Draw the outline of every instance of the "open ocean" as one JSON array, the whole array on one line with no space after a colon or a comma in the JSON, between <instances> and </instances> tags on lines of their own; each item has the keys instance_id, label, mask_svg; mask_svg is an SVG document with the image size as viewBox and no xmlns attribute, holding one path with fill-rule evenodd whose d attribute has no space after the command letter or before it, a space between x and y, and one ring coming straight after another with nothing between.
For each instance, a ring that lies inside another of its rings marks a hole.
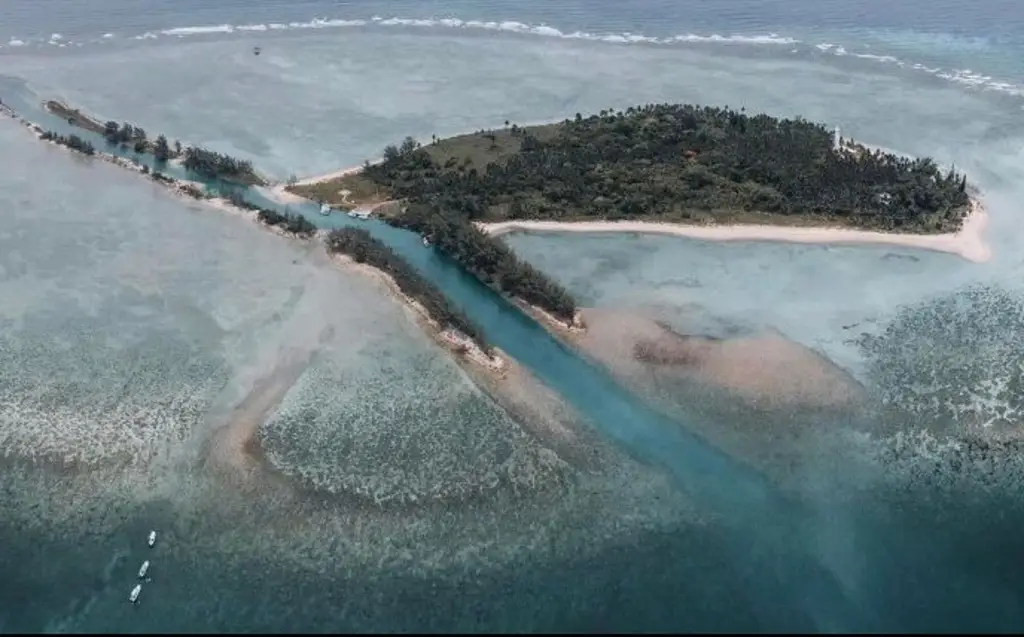
<instances>
[{"instance_id":1,"label":"open ocean","mask_svg":"<svg viewBox=\"0 0 1024 637\"><path fill-rule=\"evenodd\" d=\"M275 179L310 176L361 163L408 134L423 138L659 101L711 103L821 120L866 143L956 164L983 192L993 259L977 265L950 255L889 248L705 242L662 237L514 234L507 239L519 254L566 285L587 308L657 308L664 320L715 335L773 330L827 357L865 385L873 408L851 415L759 411L717 392L634 396L404 233L371 226L447 292L499 345L574 409L601 462L584 468L563 461L491 399L373 283L333 268L309 247L227 214L185 202L129 172L39 143L7 117L0 120L0 611L0 632L92 632L989 631L1024 631L1024 501L1024 362L1024 6L1014 0L796 1L310 1L6 0L0 13L0 100L30 111L49 98L244 158ZM310 363L260 429L267 471L240 483L217 463L216 433L240 400L297 352L310 352ZM690 433L728 430L778 456L764 472ZM126 602L143 559L153 562L138 607ZM802 430L799 452L782 450L772 431ZM161 532L155 549L144 544L152 528Z\"/></svg>"}]
</instances>

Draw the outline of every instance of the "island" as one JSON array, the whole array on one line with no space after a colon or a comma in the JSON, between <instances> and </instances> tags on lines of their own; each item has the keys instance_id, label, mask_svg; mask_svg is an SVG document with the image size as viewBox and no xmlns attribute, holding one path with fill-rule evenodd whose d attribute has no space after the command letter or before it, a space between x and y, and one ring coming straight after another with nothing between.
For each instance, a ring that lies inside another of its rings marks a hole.
<instances>
[{"instance_id":1,"label":"island","mask_svg":"<svg viewBox=\"0 0 1024 637\"><path fill-rule=\"evenodd\" d=\"M782 119L719 108L684 105L649 105L523 128L507 122L503 129L433 140L425 146L411 138L385 148L382 160L322 177L276 185L270 193L279 203L309 201L372 209L390 225L415 232L430 246L553 331L594 361L613 368L598 346L610 328L625 349L613 356L683 379L696 374L710 383L746 394L754 402L814 402L797 388L769 386L767 376L738 379L712 374L715 361L735 358L741 347L773 348L773 361L801 357L816 377L829 378L834 387L823 394L842 396L841 404L856 403L857 387L834 370L822 368L814 357L774 335L752 335L745 343L719 343L666 329L655 317L603 320L600 312L582 309L567 289L520 258L498 235L516 229L659 232L704 238L897 244L953 252L981 261L988 253L979 233L985 216L965 175L952 168L943 171L933 160L908 158L866 147L803 119ZM498 374L508 374L508 365L475 324L399 255L366 231L351 228L326 233L300 214L247 204L238 175L252 170L249 163L193 147L171 151L183 167L210 182L227 182L229 195L213 198L201 185L152 172L151 177L189 195L232 210L244 209L275 231L308 240L319 234L335 259L379 279L425 320L422 324L452 352ZM81 137L36 131L53 142L148 172L130 160L94 150L88 136L112 143L146 138L137 126L109 122L104 126L78 111L61 105L68 121L91 134ZM145 147L158 161L166 142L147 143Z\"/></svg>"},{"instance_id":2,"label":"island","mask_svg":"<svg viewBox=\"0 0 1024 637\"><path fill-rule=\"evenodd\" d=\"M382 242L374 238L364 229L349 227L332 230L327 236L326 243L328 251L348 256L357 264L366 264L379 270L389 277L398 289L398 293L423 307L427 316L441 327L467 337L485 354L490 357L490 347L485 338L482 330L463 313L452 306L443 292L417 272L411 265ZM460 349L465 353L468 349L464 344Z\"/></svg>"},{"instance_id":3,"label":"island","mask_svg":"<svg viewBox=\"0 0 1024 637\"><path fill-rule=\"evenodd\" d=\"M149 140L146 132L142 127L126 122L107 121L103 123L59 101L49 99L44 105L49 112L66 120L68 124L102 136L109 146L118 146L124 150L130 150L139 155L150 154L160 163L179 160L184 167L199 176L209 179L215 178L230 183L244 186L264 186L268 182L257 173L249 160L243 160L196 146L183 147L178 140L172 145L164 135L159 135L153 140Z\"/></svg>"},{"instance_id":4,"label":"island","mask_svg":"<svg viewBox=\"0 0 1024 637\"><path fill-rule=\"evenodd\" d=\"M723 228L757 228L738 232L735 238L824 242L897 243L958 253L972 260L984 260L989 253L978 236L985 216L973 199L966 176L952 167L944 171L931 158L906 158L845 139L822 124L716 107L658 104L571 118L558 123L525 127L507 123L505 127L418 144L412 137L384 149L382 160L323 179L297 183L286 189L293 194L326 202L369 205L396 199L421 205L404 207L407 213L423 218L422 207L470 222L491 233L517 229L666 232L711 239L729 238ZM845 233L824 237L821 228L842 229ZM898 241L885 240L883 234L901 237Z\"/></svg>"},{"instance_id":5,"label":"island","mask_svg":"<svg viewBox=\"0 0 1024 637\"><path fill-rule=\"evenodd\" d=\"M547 408L536 411L539 384L487 340L481 328L388 244L376 238L373 225L319 231L312 218L290 212L287 204L325 203L347 209L368 208L392 226L413 231L430 247L550 329L562 343L607 371L611 377L672 417L694 405L685 397L721 389L741 399L729 408L853 410L863 403L864 390L854 378L812 350L771 331L722 337L694 332L685 321L679 327L653 312L580 308L570 291L517 256L499 235L514 229L657 232L712 239L887 243L951 252L979 261L988 256L980 234L985 216L965 175L927 159L904 158L845 139L820 124L707 107L655 105L523 128L516 125L421 144L411 138L385 148L382 160L317 178L274 184L259 206L246 200L252 164L199 148L171 149L162 136L150 144L139 126L99 122L63 105L68 123L82 130L80 135L62 135L22 120L39 138L141 172L177 191L233 213L241 212L279 233L299 240L318 240L338 265L376 280L413 312L416 323L453 355L476 382L509 411L544 422L535 434L558 446L579 437ZM710 441L767 470L773 461L760 456L762 444L742 430L702 432ZM171 177L156 170L166 160L200 177L201 183ZM796 450L803 435L801 425L771 435L789 437ZM565 457L587 458L575 441L561 450ZM259 418L245 416L243 438L249 441ZM120 156L99 150L104 144L119 146Z\"/></svg>"},{"instance_id":6,"label":"island","mask_svg":"<svg viewBox=\"0 0 1024 637\"><path fill-rule=\"evenodd\" d=\"M953 169L942 172L930 158L910 159L844 140L821 124L723 108L662 104L576 117L556 124L521 128L512 124L500 131L486 131L435 141L424 148L410 138L384 150L384 159L340 180L355 197L433 200L476 221L503 221L512 219L575 220L633 220L797 223L822 222L869 230L939 233L959 229L970 205L966 177ZM341 189L328 184L293 187L293 191L331 201Z\"/></svg>"}]
</instances>

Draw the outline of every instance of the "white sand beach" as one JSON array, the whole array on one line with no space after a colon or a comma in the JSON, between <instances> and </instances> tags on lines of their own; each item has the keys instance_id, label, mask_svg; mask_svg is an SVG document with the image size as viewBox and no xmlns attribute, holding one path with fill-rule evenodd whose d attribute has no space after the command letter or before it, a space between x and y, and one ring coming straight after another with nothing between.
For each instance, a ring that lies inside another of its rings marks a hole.
<instances>
[{"instance_id":1,"label":"white sand beach","mask_svg":"<svg viewBox=\"0 0 1024 637\"><path fill-rule=\"evenodd\" d=\"M463 356L480 367L496 374L502 374L506 367L506 360L496 347L491 355L486 352L475 342L457 330L440 325L420 302L404 293L390 274L372 265L357 262L347 255L340 253L331 253L330 258L337 264L349 271L358 272L379 282L397 299L413 310L421 323L437 340L444 347ZM326 234L320 234L321 239Z\"/></svg>"},{"instance_id":2,"label":"white sand beach","mask_svg":"<svg viewBox=\"0 0 1024 637\"><path fill-rule=\"evenodd\" d=\"M956 233L933 235L888 233L835 227L812 228L763 225L738 225L704 226L654 222L628 221L597 221L567 222L518 220L492 223L478 223L480 228L493 236L517 231L606 233L611 232L629 232L670 235L712 241L773 241L822 244L889 245L951 253L973 262L983 262L991 259L991 250L983 237L988 218L983 205L976 200L960 231Z\"/></svg>"},{"instance_id":3,"label":"white sand beach","mask_svg":"<svg viewBox=\"0 0 1024 637\"><path fill-rule=\"evenodd\" d=\"M363 165L351 167L317 176L310 177L296 181L293 185L297 186L307 186L344 177L350 175L358 173L363 169ZM371 165L378 163L383 160L378 159L370 162Z\"/></svg>"}]
</instances>

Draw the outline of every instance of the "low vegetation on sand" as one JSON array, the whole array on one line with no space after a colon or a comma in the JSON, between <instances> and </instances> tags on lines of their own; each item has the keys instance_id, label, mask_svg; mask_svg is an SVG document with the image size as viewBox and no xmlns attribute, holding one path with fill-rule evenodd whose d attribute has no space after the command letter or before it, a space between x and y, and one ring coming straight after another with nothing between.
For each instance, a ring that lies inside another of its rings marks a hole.
<instances>
[{"instance_id":1,"label":"low vegetation on sand","mask_svg":"<svg viewBox=\"0 0 1024 637\"><path fill-rule=\"evenodd\" d=\"M181 158L186 169L206 179L216 179L240 185L267 185L255 171L251 162L199 147L191 146L183 148L179 141L171 142L162 134L151 140L143 128L127 122L108 121L102 124L78 110L54 100L46 101L46 107L51 113L66 119L69 124L102 136L110 146L117 146L126 151L130 150L138 154L152 154L159 163Z\"/></svg>"},{"instance_id":2,"label":"low vegetation on sand","mask_svg":"<svg viewBox=\"0 0 1024 637\"><path fill-rule=\"evenodd\" d=\"M88 141L76 135L63 136L51 131L45 131L40 136L41 139L54 142L86 155L94 155L96 151L93 145Z\"/></svg>"},{"instance_id":3,"label":"low vegetation on sand","mask_svg":"<svg viewBox=\"0 0 1024 637\"><path fill-rule=\"evenodd\" d=\"M281 213L271 209L262 208L247 202L240 194L233 194L228 198L231 203L239 207L257 212L257 217L259 221L269 226L280 228L285 231L303 238L308 238L315 234L317 227L301 214L287 212Z\"/></svg>"},{"instance_id":4,"label":"low vegetation on sand","mask_svg":"<svg viewBox=\"0 0 1024 637\"><path fill-rule=\"evenodd\" d=\"M104 128L102 124L82 113L77 109L73 109L55 100L50 100L45 103L46 109L55 115L66 120L69 124L97 134L104 134Z\"/></svg>"},{"instance_id":5,"label":"low vegetation on sand","mask_svg":"<svg viewBox=\"0 0 1024 637\"><path fill-rule=\"evenodd\" d=\"M382 242L374 238L364 229L348 227L330 231L327 240L328 251L347 255L358 263L366 263L384 272L391 277L402 292L422 305L431 318L444 328L451 328L467 336L486 352L490 350L483 333L467 316L453 306L439 289L420 275L414 268Z\"/></svg>"}]
</instances>

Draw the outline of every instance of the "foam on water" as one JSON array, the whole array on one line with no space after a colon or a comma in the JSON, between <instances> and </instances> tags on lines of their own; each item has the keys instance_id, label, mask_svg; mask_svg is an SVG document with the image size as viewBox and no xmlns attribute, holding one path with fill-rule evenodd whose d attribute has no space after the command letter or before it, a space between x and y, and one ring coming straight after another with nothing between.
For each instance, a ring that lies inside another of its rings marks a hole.
<instances>
[{"instance_id":1,"label":"foam on water","mask_svg":"<svg viewBox=\"0 0 1024 637\"><path fill-rule=\"evenodd\" d=\"M990 49L988 40L944 34L920 34L907 31L877 30L866 33L842 34L848 37L864 37L863 42L843 44L808 41L774 32L758 34L683 33L665 36L630 32L615 33L560 29L555 26L514 20L485 20L454 17L410 17L373 15L367 18L317 18L301 21L180 26L138 33L128 37L136 41L156 40L162 37L184 38L191 37L332 29L388 29L485 32L624 45L691 46L788 47L787 52L810 55L815 52L831 56L858 59L924 73L958 84L1018 97L1024 96L1024 87L1007 78L963 68L930 65L913 59L914 54L930 57L937 51L941 56L973 54ZM72 45L80 46L86 42L66 42L57 37L22 40L12 37L7 46L12 47L33 44L64 47ZM109 43L114 35L107 33L87 41L92 44ZM872 50L873 45L891 47L895 53L878 53ZM899 51L906 51L911 57L901 56Z\"/></svg>"},{"instance_id":2,"label":"foam on water","mask_svg":"<svg viewBox=\"0 0 1024 637\"><path fill-rule=\"evenodd\" d=\"M536 443L503 411L465 379L454 362L438 356L435 347L424 344L413 321L397 324L381 315L367 326L373 337L366 342L341 341L319 351L313 363L260 433L265 452L276 467L318 490L382 504L409 504L470 498L503 486L527 492L558 480L569 468L553 454Z\"/></svg>"},{"instance_id":3,"label":"foam on water","mask_svg":"<svg viewBox=\"0 0 1024 637\"><path fill-rule=\"evenodd\" d=\"M8 59L11 73L29 75L41 94L59 95L101 116L132 120L186 141L192 135L218 150L250 158L264 170L279 178L321 173L377 156L387 139L408 134L427 139L512 121L520 123L571 116L578 112L663 100L729 104L786 115L799 114L841 126L843 134L916 153L926 151L973 173L977 163L966 166L962 148L1009 118L998 104L972 98L947 86L922 84L909 96L902 88L906 80L873 67L839 72L814 61L774 57L727 56L700 51L637 47L621 50L609 45L575 41L519 42L462 37L425 38L402 34L383 37L355 31L344 39L310 34L286 46L265 47L260 57L230 41L207 41L126 51L112 50L74 57ZM948 136L913 138L903 133L917 116L909 107L928 110L937 125L966 133L954 142ZM453 54L478 61L454 70L442 62ZM216 93L192 90L215 79L231 89ZM759 91L749 91L750 83L765 77L776 78ZM973 116L958 117L955 110L941 107L947 102L959 104ZM516 101L506 99L508 86L523 86ZM129 81L139 88L128 94L117 88ZM145 71L155 65L165 70L158 76ZM802 93L798 105L790 97L794 88ZM882 125L863 124L880 118ZM860 82L838 81L853 76ZM382 68L381 58L393 60Z\"/></svg>"}]
</instances>

